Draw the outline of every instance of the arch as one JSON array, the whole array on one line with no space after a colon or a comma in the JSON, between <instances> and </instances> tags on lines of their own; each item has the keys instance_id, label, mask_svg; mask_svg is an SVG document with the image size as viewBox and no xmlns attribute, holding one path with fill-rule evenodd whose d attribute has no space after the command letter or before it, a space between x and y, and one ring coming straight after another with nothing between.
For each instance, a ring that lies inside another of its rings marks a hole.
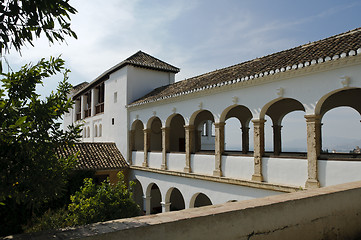
<instances>
[{"instance_id":1,"label":"arch","mask_svg":"<svg viewBox=\"0 0 361 240\"><path fill-rule=\"evenodd\" d=\"M135 151L143 151L144 149L144 139L143 126L143 122L140 120L135 120L132 124L132 128L130 128L134 131L133 134L133 142L134 140L133 149Z\"/></svg>"},{"instance_id":2,"label":"arch","mask_svg":"<svg viewBox=\"0 0 361 240\"><path fill-rule=\"evenodd\" d=\"M359 88L348 88L350 89L345 89L334 91L322 97L317 104L315 109L315 113L321 116L321 117L328 111L334 108L339 107L350 107L356 110L361 116L361 101L360 103L361 95L361 89Z\"/></svg>"},{"instance_id":3,"label":"arch","mask_svg":"<svg viewBox=\"0 0 361 240\"><path fill-rule=\"evenodd\" d=\"M205 150L210 151L214 151L215 149L215 136L213 135L214 125L214 117L212 113L210 111L206 110L200 110L202 111L197 111L197 113L193 120L194 128L194 143L193 143L195 147L195 151Z\"/></svg>"},{"instance_id":4,"label":"arch","mask_svg":"<svg viewBox=\"0 0 361 240\"><path fill-rule=\"evenodd\" d=\"M185 202L183 196L179 190L179 189L173 187L169 189L166 194L165 201L166 203L170 203L170 211L176 211L180 210L185 209Z\"/></svg>"},{"instance_id":5,"label":"arch","mask_svg":"<svg viewBox=\"0 0 361 240\"><path fill-rule=\"evenodd\" d=\"M161 201L162 199L160 190L157 184L153 183L150 183L147 188L146 194L147 198L149 197L151 198L146 200L149 201L150 201L149 208L150 215L151 214L161 213L162 211Z\"/></svg>"},{"instance_id":6,"label":"arch","mask_svg":"<svg viewBox=\"0 0 361 240\"><path fill-rule=\"evenodd\" d=\"M94 137L98 137L98 128L96 124L94 126Z\"/></svg>"},{"instance_id":7,"label":"arch","mask_svg":"<svg viewBox=\"0 0 361 240\"><path fill-rule=\"evenodd\" d=\"M86 127L84 127L83 130L83 138L86 138L87 136Z\"/></svg>"},{"instance_id":8,"label":"arch","mask_svg":"<svg viewBox=\"0 0 361 240\"><path fill-rule=\"evenodd\" d=\"M185 121L182 115L178 114L173 114L168 118L166 122L166 126L170 129L169 133L170 149L171 152L185 152L185 128L184 130Z\"/></svg>"},{"instance_id":9,"label":"arch","mask_svg":"<svg viewBox=\"0 0 361 240\"><path fill-rule=\"evenodd\" d=\"M99 124L99 132L98 136L101 137L102 137L102 124Z\"/></svg>"},{"instance_id":10,"label":"arch","mask_svg":"<svg viewBox=\"0 0 361 240\"><path fill-rule=\"evenodd\" d=\"M302 103L297 100L290 98L281 98L274 100L269 103L265 105L261 112L266 114L261 116L265 119L265 115L270 116L272 123L266 123L267 129L270 124L272 124L273 131L272 137L273 141L273 153L278 156L282 151L282 139L281 128L282 128L281 124L284 117L288 114L295 111L301 111L305 112L305 109ZM268 137L264 142L270 142Z\"/></svg>"},{"instance_id":11,"label":"arch","mask_svg":"<svg viewBox=\"0 0 361 240\"><path fill-rule=\"evenodd\" d=\"M134 181L133 179L134 185L131 185L131 189L133 194L132 195L133 199L143 212L144 213L145 213L144 202L144 195L142 186L139 180L137 179L135 179Z\"/></svg>"},{"instance_id":12,"label":"arch","mask_svg":"<svg viewBox=\"0 0 361 240\"><path fill-rule=\"evenodd\" d=\"M224 122L226 123L225 128L225 150L231 150L242 151L242 153L247 153L249 150L249 123L252 118L252 114L250 110L246 107L242 105L233 105L224 110L221 116L220 121ZM230 136L232 136L232 141L227 141L230 140ZM233 143L233 146L230 146L230 143Z\"/></svg>"},{"instance_id":13,"label":"arch","mask_svg":"<svg viewBox=\"0 0 361 240\"><path fill-rule=\"evenodd\" d=\"M195 194L194 194L191 199L190 202L190 208L193 208L205 206L212 205L212 203L208 196L207 196L204 194L199 192Z\"/></svg>"},{"instance_id":14,"label":"arch","mask_svg":"<svg viewBox=\"0 0 361 240\"><path fill-rule=\"evenodd\" d=\"M147 125L147 129L151 130L149 131L150 137L149 135L150 143L149 151L162 151L162 125L161 120L157 117L153 117L148 121Z\"/></svg>"},{"instance_id":15,"label":"arch","mask_svg":"<svg viewBox=\"0 0 361 240\"><path fill-rule=\"evenodd\" d=\"M88 125L87 130L87 136L89 139L90 135L90 127Z\"/></svg>"}]
</instances>

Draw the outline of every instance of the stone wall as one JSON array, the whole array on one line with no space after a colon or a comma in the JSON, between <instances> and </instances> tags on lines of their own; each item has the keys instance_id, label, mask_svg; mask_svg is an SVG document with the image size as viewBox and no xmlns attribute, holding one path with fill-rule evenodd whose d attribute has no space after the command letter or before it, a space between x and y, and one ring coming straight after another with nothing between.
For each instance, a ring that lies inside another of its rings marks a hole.
<instances>
[{"instance_id":1,"label":"stone wall","mask_svg":"<svg viewBox=\"0 0 361 240\"><path fill-rule=\"evenodd\" d=\"M276 239L357 239L361 237L361 181L345 184L299 192L282 194L259 199L236 202L231 202L223 204L160 214L112 221L94 224L79 228L31 235L22 235L16 236L12 239L78 239L98 240L105 239L109 240L116 239L174 239L265 239L269 240Z\"/></svg>"}]
</instances>

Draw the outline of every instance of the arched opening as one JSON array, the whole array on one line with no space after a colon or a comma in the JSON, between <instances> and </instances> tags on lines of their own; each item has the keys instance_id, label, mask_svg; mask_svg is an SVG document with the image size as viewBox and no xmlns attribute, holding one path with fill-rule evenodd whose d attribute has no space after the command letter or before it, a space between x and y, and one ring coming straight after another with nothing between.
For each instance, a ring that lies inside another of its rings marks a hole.
<instances>
[{"instance_id":1,"label":"arched opening","mask_svg":"<svg viewBox=\"0 0 361 240\"><path fill-rule=\"evenodd\" d=\"M196 193L192 198L190 202L190 207L193 208L205 206L212 205L212 203L210 199L205 194L201 193Z\"/></svg>"},{"instance_id":2,"label":"arched opening","mask_svg":"<svg viewBox=\"0 0 361 240\"><path fill-rule=\"evenodd\" d=\"M361 128L360 120L361 108L361 89L345 89L347 90L342 90L331 95L322 103L320 110L321 122L321 152L329 157L361 157L359 148L361 144L360 136Z\"/></svg>"},{"instance_id":3,"label":"arched opening","mask_svg":"<svg viewBox=\"0 0 361 240\"><path fill-rule=\"evenodd\" d=\"M332 109L325 113L322 119L322 152L327 153L352 153L350 152L360 153L359 147L361 147L361 140L360 135L361 131L360 114L354 109L350 107L338 107L333 109Z\"/></svg>"},{"instance_id":4,"label":"arched opening","mask_svg":"<svg viewBox=\"0 0 361 240\"><path fill-rule=\"evenodd\" d=\"M144 199L143 197L144 195L142 186L139 180L135 179L137 180L134 180L134 185L132 186L132 190L133 196L132 194L133 199L136 203L136 204L140 206L140 208L145 215L146 208L145 210L144 205Z\"/></svg>"},{"instance_id":5,"label":"arched opening","mask_svg":"<svg viewBox=\"0 0 361 240\"><path fill-rule=\"evenodd\" d=\"M98 137L98 128L96 124L94 127L94 137Z\"/></svg>"},{"instance_id":6,"label":"arched opening","mask_svg":"<svg viewBox=\"0 0 361 240\"><path fill-rule=\"evenodd\" d=\"M173 152L185 152L185 132L184 127L185 123L184 119L180 114L176 114L176 115L172 117L170 124L170 151Z\"/></svg>"},{"instance_id":7,"label":"arched opening","mask_svg":"<svg viewBox=\"0 0 361 240\"><path fill-rule=\"evenodd\" d=\"M270 119L265 118L266 122L265 129L266 138L265 139L265 151L271 151L275 155L279 155L282 151L283 141L285 140L282 136L282 121L285 116L292 112L297 111L305 111L304 106L298 101L294 99L288 98L284 98L273 103L268 107L265 113ZM270 147L270 146L269 142L272 142L274 146ZM273 132L269 133L270 126Z\"/></svg>"},{"instance_id":8,"label":"arched opening","mask_svg":"<svg viewBox=\"0 0 361 240\"><path fill-rule=\"evenodd\" d=\"M293 111L285 116L282 121L282 152L293 153L304 153L306 156L307 148L307 128L306 121L304 116L306 112L300 111Z\"/></svg>"},{"instance_id":9,"label":"arched opening","mask_svg":"<svg viewBox=\"0 0 361 240\"><path fill-rule=\"evenodd\" d=\"M90 135L90 127L88 125L87 130L87 136L89 139Z\"/></svg>"},{"instance_id":10,"label":"arched opening","mask_svg":"<svg viewBox=\"0 0 361 240\"><path fill-rule=\"evenodd\" d=\"M149 151L162 151L162 124L159 118L157 117L153 119L152 118L150 125L150 146Z\"/></svg>"},{"instance_id":11,"label":"arched opening","mask_svg":"<svg viewBox=\"0 0 361 240\"><path fill-rule=\"evenodd\" d=\"M143 151L144 149L144 137L143 128L143 124L140 120L136 120L133 124L133 128L132 129L134 132L134 138L133 151Z\"/></svg>"},{"instance_id":12,"label":"arched opening","mask_svg":"<svg viewBox=\"0 0 361 240\"><path fill-rule=\"evenodd\" d=\"M225 151L235 151L244 153L248 153L250 150L250 138L249 131L250 133L249 123L252 118L252 114L248 108L244 106L235 106L229 110L225 116Z\"/></svg>"},{"instance_id":13,"label":"arched opening","mask_svg":"<svg viewBox=\"0 0 361 240\"><path fill-rule=\"evenodd\" d=\"M83 130L83 138L86 138L87 136L86 127L84 127Z\"/></svg>"},{"instance_id":14,"label":"arched opening","mask_svg":"<svg viewBox=\"0 0 361 240\"><path fill-rule=\"evenodd\" d=\"M194 148L196 152L201 151L214 151L215 149L215 137L214 118L212 113L206 110L202 110L204 111L199 112L195 118L194 123L195 128L194 135L194 140L195 148Z\"/></svg>"},{"instance_id":15,"label":"arched opening","mask_svg":"<svg viewBox=\"0 0 361 240\"><path fill-rule=\"evenodd\" d=\"M102 124L99 124L99 137L103 136L102 135Z\"/></svg>"},{"instance_id":16,"label":"arched opening","mask_svg":"<svg viewBox=\"0 0 361 240\"><path fill-rule=\"evenodd\" d=\"M180 210L185 209L185 204L184 199L181 193L177 188L172 188L174 189L171 189L169 200L170 206L170 211L176 211Z\"/></svg>"},{"instance_id":17,"label":"arched opening","mask_svg":"<svg viewBox=\"0 0 361 240\"><path fill-rule=\"evenodd\" d=\"M155 214L160 213L162 212L161 199L162 199L160 190L156 183L152 183L148 188L150 187L150 195L149 193L150 199L150 214Z\"/></svg>"}]
</instances>

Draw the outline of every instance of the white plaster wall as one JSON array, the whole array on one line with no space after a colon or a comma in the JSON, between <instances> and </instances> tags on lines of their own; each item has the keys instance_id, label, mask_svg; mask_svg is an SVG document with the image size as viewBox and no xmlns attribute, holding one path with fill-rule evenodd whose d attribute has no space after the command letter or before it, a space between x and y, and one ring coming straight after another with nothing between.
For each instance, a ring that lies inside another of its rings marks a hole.
<instances>
[{"instance_id":1,"label":"white plaster wall","mask_svg":"<svg viewBox=\"0 0 361 240\"><path fill-rule=\"evenodd\" d=\"M185 159L186 157L184 153L167 153L167 160L168 168L169 170L178 171L183 171L185 166Z\"/></svg>"},{"instance_id":2,"label":"white plaster wall","mask_svg":"<svg viewBox=\"0 0 361 240\"><path fill-rule=\"evenodd\" d=\"M133 151L132 154L132 164L138 166L142 166L142 164L144 161L144 152L142 151Z\"/></svg>"},{"instance_id":3,"label":"white plaster wall","mask_svg":"<svg viewBox=\"0 0 361 240\"><path fill-rule=\"evenodd\" d=\"M202 154L192 154L191 157L191 166L192 172L197 173L199 173L209 175L213 175L213 172L215 168L215 157L214 155Z\"/></svg>"},{"instance_id":4,"label":"white plaster wall","mask_svg":"<svg viewBox=\"0 0 361 240\"><path fill-rule=\"evenodd\" d=\"M292 185L304 187L307 179L307 159L300 159L278 158L274 158L262 157L262 170L264 181L271 183L279 183L288 185Z\"/></svg>"},{"instance_id":5,"label":"white plaster wall","mask_svg":"<svg viewBox=\"0 0 361 240\"><path fill-rule=\"evenodd\" d=\"M329 186L333 185L361 180L361 161L350 161L322 160L318 160L318 168L319 176L318 174L320 184L322 187Z\"/></svg>"},{"instance_id":6,"label":"white plaster wall","mask_svg":"<svg viewBox=\"0 0 361 240\"><path fill-rule=\"evenodd\" d=\"M156 183L161 191L162 199L163 203L165 200L165 195L168 190L173 187L177 188L181 193L184 199L186 208L189 208L192 196L197 193L202 193L209 197L213 204L217 204L224 203L230 200L239 200L237 201L259 198L273 195L282 194L279 192L252 188L208 181L201 180L154 173L144 171L134 170L131 173L131 179L136 179L140 181L144 194L150 183Z\"/></svg>"},{"instance_id":7,"label":"white plaster wall","mask_svg":"<svg viewBox=\"0 0 361 240\"><path fill-rule=\"evenodd\" d=\"M280 99L277 93L279 88L283 87L284 91L283 97L295 99L299 101L305 106L307 114L313 114L315 106L321 97L333 91L343 89L340 77L346 75L351 77L350 87L361 87L361 68L358 66L347 66L349 67L340 68L323 72L317 72L313 74L304 75L278 80L266 81L262 84L252 86L245 82L244 85L232 85L222 88L226 91L212 92L208 93L204 91L198 94L190 94L192 97L176 97L171 101L160 101L157 103L147 104L143 106L129 108L131 123L135 120L137 115L140 120L147 122L153 115L153 111L156 111L157 115L161 120L164 123L169 116L175 111L183 116L185 120L185 124L188 124L192 115L201 109L210 111L218 123L221 113L228 107L235 106L233 96L238 98L237 105L243 105L249 108L253 114L254 118L258 118L261 111L266 105L273 101Z\"/></svg>"},{"instance_id":8,"label":"white plaster wall","mask_svg":"<svg viewBox=\"0 0 361 240\"><path fill-rule=\"evenodd\" d=\"M254 161L253 157L243 156L222 156L222 172L225 177L236 178L240 179L251 180L252 176L254 172Z\"/></svg>"},{"instance_id":9,"label":"white plaster wall","mask_svg":"<svg viewBox=\"0 0 361 240\"><path fill-rule=\"evenodd\" d=\"M127 66L128 70L128 75L127 98L127 103L129 104L139 98L143 96L156 88L174 83L175 75L174 73L163 72L159 71L152 70L131 66Z\"/></svg>"},{"instance_id":10,"label":"white plaster wall","mask_svg":"<svg viewBox=\"0 0 361 240\"><path fill-rule=\"evenodd\" d=\"M148 163L149 167L153 168L157 168L159 169L161 168L162 160L162 153L160 152L148 152Z\"/></svg>"}]
</instances>

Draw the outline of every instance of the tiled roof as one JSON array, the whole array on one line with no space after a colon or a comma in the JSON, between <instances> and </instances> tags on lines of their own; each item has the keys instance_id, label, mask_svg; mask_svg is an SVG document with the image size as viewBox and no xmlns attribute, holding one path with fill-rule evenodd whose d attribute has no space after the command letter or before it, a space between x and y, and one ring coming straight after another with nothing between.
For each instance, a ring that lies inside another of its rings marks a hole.
<instances>
[{"instance_id":1,"label":"tiled roof","mask_svg":"<svg viewBox=\"0 0 361 240\"><path fill-rule=\"evenodd\" d=\"M59 157L66 157L72 154L79 152L78 157L78 163L76 167L77 170L98 170L117 169L124 168L129 166L128 164L114 143L75 143L73 147L64 146L57 149L57 153Z\"/></svg>"},{"instance_id":2,"label":"tiled roof","mask_svg":"<svg viewBox=\"0 0 361 240\"><path fill-rule=\"evenodd\" d=\"M74 97L75 97L87 91L93 87L97 85L103 81L109 78L109 74L113 73L114 72L127 65L132 65L138 67L151 69L159 71L178 73L180 69L169 64L141 51L138 51L138 52L116 65L109 69L103 73L98 77L87 85L82 88L76 93Z\"/></svg>"},{"instance_id":3,"label":"tiled roof","mask_svg":"<svg viewBox=\"0 0 361 240\"><path fill-rule=\"evenodd\" d=\"M87 82L83 82L81 83L72 87L74 88L72 90L76 92L83 88L84 87L90 83Z\"/></svg>"},{"instance_id":4,"label":"tiled roof","mask_svg":"<svg viewBox=\"0 0 361 240\"><path fill-rule=\"evenodd\" d=\"M158 88L139 99L133 102L130 106L135 106L170 98L188 94L213 88L221 87L224 85L235 84L239 82L250 81L254 79L273 74L281 74L286 71L293 70L328 61L333 61L342 58L361 54L361 27L353 30L337 35L321 40L303 45L249 61L201 75L169 85Z\"/></svg>"}]
</instances>

